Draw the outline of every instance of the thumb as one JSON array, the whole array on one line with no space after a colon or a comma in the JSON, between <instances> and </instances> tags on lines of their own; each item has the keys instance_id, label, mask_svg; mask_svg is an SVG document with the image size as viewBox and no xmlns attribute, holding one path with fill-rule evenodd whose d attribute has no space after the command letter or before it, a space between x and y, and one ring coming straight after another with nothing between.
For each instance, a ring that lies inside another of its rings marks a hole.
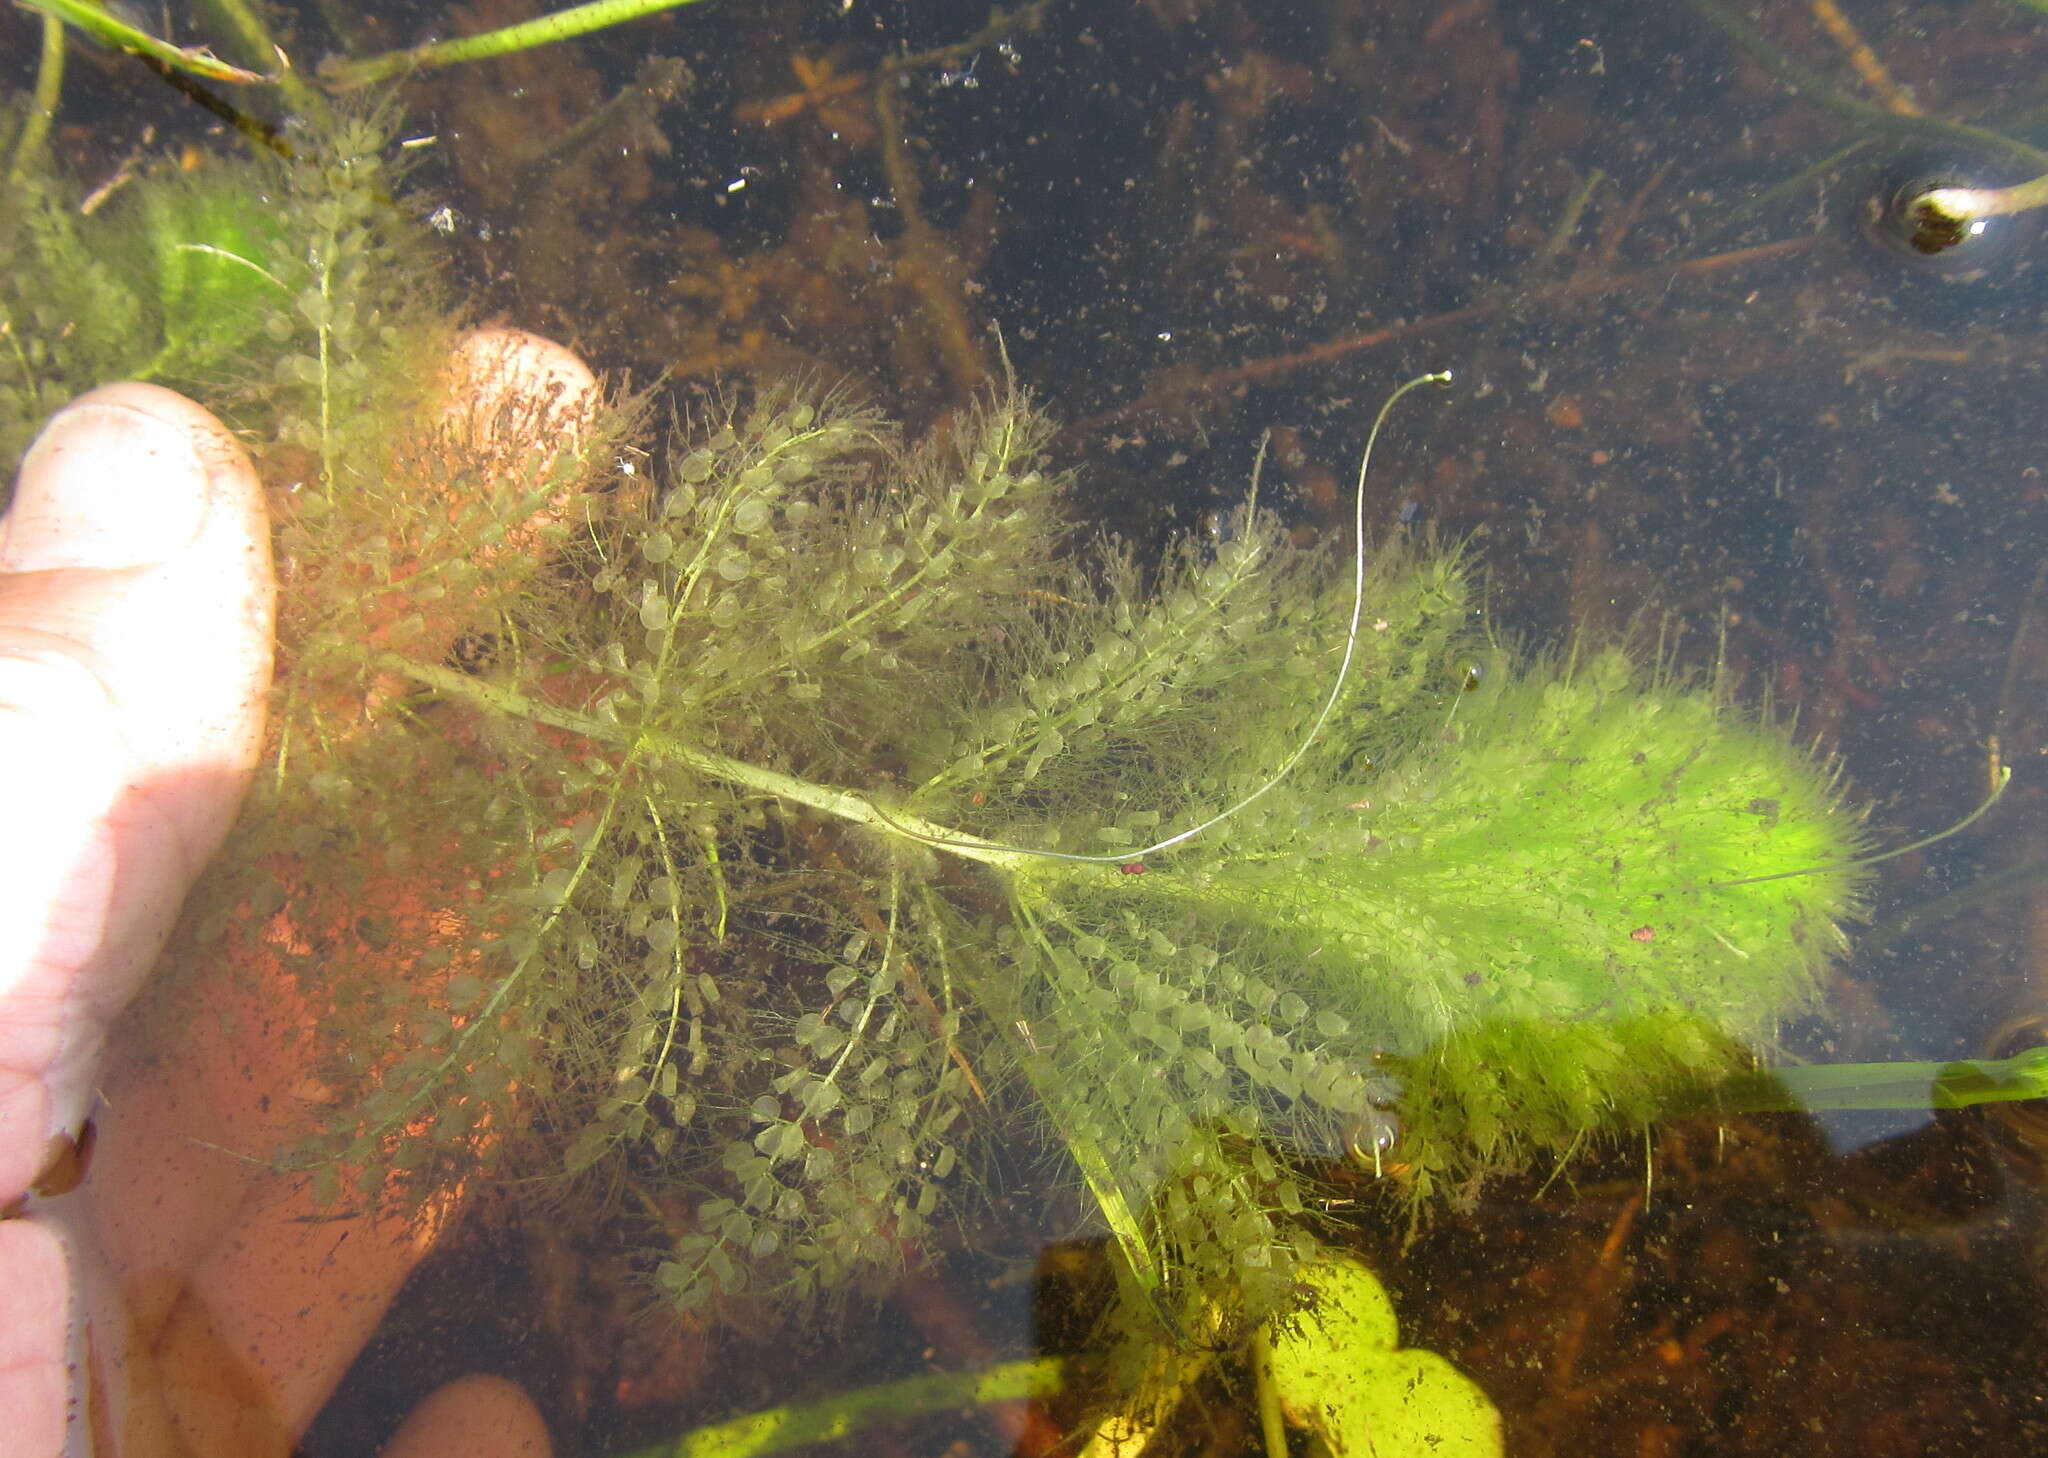
<instances>
[{"instance_id":1,"label":"thumb","mask_svg":"<svg viewBox=\"0 0 2048 1458\"><path fill-rule=\"evenodd\" d=\"M209 413L154 385L120 384L91 392L57 414L24 458L11 509L0 523L0 765L9 831L0 838L0 1206L12 1201L33 1178L47 1140L76 1130L88 1108L103 1029L148 971L192 879L222 840L255 760L268 681L273 587L260 487L245 455Z\"/></svg>"}]
</instances>

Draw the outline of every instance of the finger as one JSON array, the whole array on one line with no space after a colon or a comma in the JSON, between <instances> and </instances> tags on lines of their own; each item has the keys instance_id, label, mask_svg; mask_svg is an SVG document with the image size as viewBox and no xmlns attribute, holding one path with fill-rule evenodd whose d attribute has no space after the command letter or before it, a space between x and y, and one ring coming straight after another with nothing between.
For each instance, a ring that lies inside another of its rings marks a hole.
<instances>
[{"instance_id":1,"label":"finger","mask_svg":"<svg viewBox=\"0 0 2048 1458\"><path fill-rule=\"evenodd\" d=\"M194 995L178 1029L153 1031L157 1056L117 1068L99 1124L97 1159L102 1169L134 1171L144 1177L94 1191L99 1240L125 1275L139 1329L153 1333L167 1319L174 1292L203 1262L207 1249L244 1219L237 1206L244 1197L260 1202L267 1158L309 1131L302 1093L314 1045L295 1025L315 1016L300 991L271 966L224 968ZM523 331L495 327L462 336L444 373L442 417L478 456L518 480L524 469L503 456L542 446L551 454L574 449L602 397L597 380L580 358L556 343Z\"/></svg>"},{"instance_id":2,"label":"finger","mask_svg":"<svg viewBox=\"0 0 2048 1458\"><path fill-rule=\"evenodd\" d=\"M125 384L92 392L58 414L25 456L11 509L0 526L0 762L11 776L9 834L0 840L0 1204L16 1199L34 1177L48 1140L77 1131L89 1105L105 1026L131 995L164 942L186 888L222 839L255 762L269 672L272 593L268 538L259 486L246 457L208 413L156 386Z\"/></svg>"},{"instance_id":3,"label":"finger","mask_svg":"<svg viewBox=\"0 0 2048 1458\"><path fill-rule=\"evenodd\" d=\"M0 1222L0 1414L4 1414L8 1450L28 1454L54 1454L62 1448L68 1403L67 1343L71 1295L66 1256L55 1233L27 1220Z\"/></svg>"},{"instance_id":4,"label":"finger","mask_svg":"<svg viewBox=\"0 0 2048 1458\"><path fill-rule=\"evenodd\" d=\"M495 448L572 445L589 423L601 398L592 371L574 352L541 336L512 328L495 327L472 331L458 340L445 374L445 416L467 439Z\"/></svg>"},{"instance_id":5,"label":"finger","mask_svg":"<svg viewBox=\"0 0 2048 1458\"><path fill-rule=\"evenodd\" d=\"M429 1395L409 1415L381 1454L381 1458L549 1458L552 1448L543 1418L523 1389L503 1377L477 1375L450 1382Z\"/></svg>"},{"instance_id":6,"label":"finger","mask_svg":"<svg viewBox=\"0 0 2048 1458\"><path fill-rule=\"evenodd\" d=\"M325 1399L438 1229L388 1214L371 1191L369 1213L346 1219L310 1206L302 1177L268 1175L222 1150L263 1157L310 1128L285 1126L307 1103L296 1096L316 1049L290 1036L209 1035L204 1023L237 995L229 987L240 980L257 1008L236 1013L237 1029L260 1028L269 1017L315 1017L253 935L234 938L264 964L220 968L218 990L196 991L189 1030L171 1033L164 1062L140 1066L110 1089L100 1148L101 1169L124 1168L136 1178L91 1189L103 1238L134 1289L160 1276L167 1279L137 1315L177 1416L195 1449L246 1452L282 1451ZM468 339L450 367L448 421L490 479L531 480L526 454L554 455L575 445L599 398L594 376L561 347L511 330ZM443 1204L444 1222L461 1203L459 1184ZM317 928L285 928L280 935L317 934Z\"/></svg>"},{"instance_id":7,"label":"finger","mask_svg":"<svg viewBox=\"0 0 2048 1458\"><path fill-rule=\"evenodd\" d=\"M434 1243L460 1207L457 1192L416 1213L392 1207L342 1219L310 1197L303 1178L267 1180L238 1210L237 1226L208 1254L156 1340L154 1358L172 1414L193 1451L249 1458L286 1458L373 1334L406 1277Z\"/></svg>"},{"instance_id":8,"label":"finger","mask_svg":"<svg viewBox=\"0 0 2048 1458\"><path fill-rule=\"evenodd\" d=\"M195 977L173 1013L152 1015L149 1033L158 1046L138 1057L133 1030L123 1030L110 1061L103 1104L95 1116L94 1175L81 1192L90 1206L93 1236L118 1273L129 1321L144 1347L154 1343L182 1291L215 1243L238 1224L240 1203L272 1176L271 1156L308 1132L308 1114L323 1091L308 1084L306 1070L318 1055L313 1006L299 988L274 968L255 972L241 966L212 969Z\"/></svg>"}]
</instances>

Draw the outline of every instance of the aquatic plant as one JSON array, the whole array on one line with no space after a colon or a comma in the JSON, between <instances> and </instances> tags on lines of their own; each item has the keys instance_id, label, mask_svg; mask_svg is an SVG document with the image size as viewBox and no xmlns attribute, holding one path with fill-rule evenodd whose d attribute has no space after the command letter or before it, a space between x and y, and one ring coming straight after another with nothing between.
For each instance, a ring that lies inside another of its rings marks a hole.
<instances>
[{"instance_id":1,"label":"aquatic plant","mask_svg":"<svg viewBox=\"0 0 2048 1458\"><path fill-rule=\"evenodd\" d=\"M1479 1458L1504 1452L1500 1415L1479 1388L1441 1356L1425 1349L1401 1348L1393 1302L1373 1272L1356 1260L1334 1259L1316 1263L1301 1272L1307 1307L1290 1319L1275 1320L1261 1331L1256 1358L1268 1454L1285 1454L1284 1419L1309 1428L1335 1458L1355 1454Z\"/></svg>"},{"instance_id":2,"label":"aquatic plant","mask_svg":"<svg viewBox=\"0 0 2048 1458\"><path fill-rule=\"evenodd\" d=\"M264 74L223 62L206 46L176 46L85 0L24 0L26 7L44 13L47 24L61 22L111 48L145 56L166 70L184 71L214 82L280 84L302 96L310 95L295 81L292 65L255 10L235 0L217 6L209 18L224 26L235 48L246 53L252 64L275 68ZM323 81L337 89L353 89L415 71L493 57L559 42L701 0L589 0L585 3L481 34L431 42L367 59L334 58L321 68Z\"/></svg>"},{"instance_id":3,"label":"aquatic plant","mask_svg":"<svg viewBox=\"0 0 2048 1458\"><path fill-rule=\"evenodd\" d=\"M296 163L274 154L208 157L190 172L159 158L130 184L86 195L36 150L26 155L23 175L0 196L0 457L14 461L41 420L78 392L115 378L143 379L191 391L235 425L335 457L346 448L328 437L339 423L374 432L387 424L398 387L445 343L445 297L412 218L391 200L401 171L384 156L394 117L369 105L324 126L317 157ZM0 151L9 151L18 117L0 116Z\"/></svg>"},{"instance_id":4,"label":"aquatic plant","mask_svg":"<svg viewBox=\"0 0 2048 1458\"><path fill-rule=\"evenodd\" d=\"M910 1245L981 1197L986 1145L1038 1121L1115 1233L1136 1285L1166 1317L1227 1285L1257 1315L1315 1250L1313 1181L1287 1151L1356 1149L1400 1168L1413 1198L1561 1157L1590 1135L1640 1124L1771 1048L1779 1020L1809 1004L1854 893L1853 828L1827 773L1777 727L1617 644L1531 659L1485 634L1458 553L1417 536L1304 548L1253 507L1226 540L1186 540L1150 562L1109 541L1074 551L1048 417L1012 388L914 444L844 394L797 383L701 407L644 450L640 402L622 401L565 445L545 418L446 419L419 364L453 326L401 238L372 122L352 122L305 162L263 162L269 206L168 212L147 178L130 204L155 233L156 273L112 274L73 307L156 311L142 362L218 398L266 448L285 575L272 759L229 848L196 895L172 959L292 978L323 1017L322 1136L293 1156L339 1199L424 1191L478 1164L630 1195L647 1217L654 1280L684 1307L755 1288L791 1300L888 1279ZM107 352L67 358L24 283L9 305L24 346L6 389L17 421L109 365ZM72 257L71 235L23 228L21 263L45 271ZM188 320L229 294L247 300L204 329Z\"/></svg>"}]
</instances>

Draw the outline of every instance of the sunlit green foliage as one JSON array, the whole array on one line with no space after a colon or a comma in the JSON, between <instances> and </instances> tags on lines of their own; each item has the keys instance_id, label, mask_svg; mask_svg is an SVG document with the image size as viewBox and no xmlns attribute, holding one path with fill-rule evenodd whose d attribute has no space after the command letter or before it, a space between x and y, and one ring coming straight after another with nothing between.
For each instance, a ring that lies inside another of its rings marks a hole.
<instances>
[{"instance_id":1,"label":"sunlit green foliage","mask_svg":"<svg viewBox=\"0 0 2048 1458\"><path fill-rule=\"evenodd\" d=\"M1361 1261L1339 1258L1308 1263L1301 1272L1302 1309L1273 1319L1260 1335L1256 1358L1259 1384L1291 1424L1310 1429L1333 1458L1496 1458L1505 1451L1500 1414L1477 1385L1434 1351L1399 1347L1394 1305L1377 1277Z\"/></svg>"},{"instance_id":2,"label":"sunlit green foliage","mask_svg":"<svg viewBox=\"0 0 2048 1458\"><path fill-rule=\"evenodd\" d=\"M56 172L37 154L24 181L0 194L0 459L12 463L43 418L83 388L117 379L145 379L196 393L236 425L250 424L314 448L341 423L361 428L385 417L392 377L372 375L406 355L393 329L401 310L414 329L442 330L445 301L423 260L416 227L391 197L397 173L384 159L392 118L374 110L339 121L298 161L271 154L206 157L189 173L163 159L145 164L136 179L95 193Z\"/></svg>"},{"instance_id":3,"label":"sunlit green foliage","mask_svg":"<svg viewBox=\"0 0 2048 1458\"><path fill-rule=\"evenodd\" d=\"M1242 800L1304 739L1329 684L1353 599L1349 555L1297 547L1261 512L1223 544L1184 543L1151 564L1109 544L1071 554L1050 425L1025 397L1004 391L915 446L845 397L799 384L701 408L652 443L623 404L568 446L537 417L462 424L424 398L447 309L412 260L372 123L348 124L299 164L247 163L269 203L181 209L181 181L140 182L130 203L153 247L122 273L55 204L21 203L12 232L19 269L70 268L71 301L18 275L5 294L18 365L6 398L17 428L71 390L137 362L107 341L140 318L139 366L207 390L267 447L285 575L273 758L232 845L199 895L175 956L289 979L322 1021L323 1136L296 1155L333 1191L425 1190L484 1161L543 1184L614 1192L647 1216L651 1275L683 1306L752 1289L791 1299L887 1280L911 1245L982 1197L992 1138L1062 1150L1157 1299L1189 1270L1267 1303L1305 1252L1315 1192L1287 1152L1355 1147L1396 1113L1413 1198L1653 1117L1673 1094L1733 1071L1811 996L1855 887L1842 871L1736 887L1722 883L1840 860L1854 836L1825 775L1773 728L1607 649L1525 664L1482 632L1457 554L1411 538L1375 546L1357 658L1334 715L1289 778L1209 833L1126 866L1063 862L950 839L1120 857Z\"/></svg>"}]
</instances>

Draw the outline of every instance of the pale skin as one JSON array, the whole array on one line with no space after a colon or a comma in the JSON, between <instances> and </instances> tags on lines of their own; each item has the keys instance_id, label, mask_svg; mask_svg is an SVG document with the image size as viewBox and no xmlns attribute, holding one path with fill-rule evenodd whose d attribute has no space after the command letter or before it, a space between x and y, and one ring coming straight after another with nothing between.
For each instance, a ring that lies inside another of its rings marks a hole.
<instances>
[{"instance_id":1,"label":"pale skin","mask_svg":"<svg viewBox=\"0 0 2048 1458\"><path fill-rule=\"evenodd\" d=\"M261 752L275 596L263 488L244 453L211 415L169 390L129 383L94 390L57 415L23 460L12 507L0 532L0 1070L0 1366L0 1405L10 1454L92 1453L129 1458L284 1458L380 1319L400 1283L456 1213L460 1192L423 1219L371 1211L353 1220L308 1221L305 1184L226 1151L267 1150L294 1132L279 1121L280 1095L304 1077L294 1001L261 988L201 993L179 1065L125 1073L102 1066L108 1029L148 977L191 884L226 834ZM548 1454L548 1436L531 1402L512 1383L482 1377L451 1384L420 1406L387 1454ZM597 394L594 380L571 354L532 336L500 331L465 339L448 376L455 403L523 391L557 402L560 429L573 432ZM76 1192L48 1197L52 1174L90 1118L100 1134Z\"/></svg>"}]
</instances>

